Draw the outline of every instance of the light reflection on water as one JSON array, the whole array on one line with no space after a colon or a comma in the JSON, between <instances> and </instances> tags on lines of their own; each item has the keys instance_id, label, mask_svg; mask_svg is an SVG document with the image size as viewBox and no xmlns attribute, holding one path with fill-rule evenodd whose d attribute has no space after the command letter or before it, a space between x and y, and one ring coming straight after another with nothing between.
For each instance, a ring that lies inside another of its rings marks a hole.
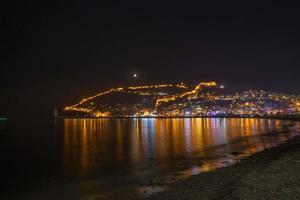
<instances>
[{"instance_id":1,"label":"light reflection on water","mask_svg":"<svg viewBox=\"0 0 300 200\"><path fill-rule=\"evenodd\" d=\"M124 184L117 185L116 180L121 179L129 185L140 184L146 184L154 177L167 177L175 173L179 173L181 178L184 178L194 174L210 171L220 167L231 165L240 159L267 148L273 147L295 136L298 132L298 123L277 120L253 119L193 118L189 119L176 118L172 119L64 119L64 166L66 176L85 178L93 177L99 178L99 182L104 185L115 183L115 188L122 188Z\"/></svg>"}]
</instances>

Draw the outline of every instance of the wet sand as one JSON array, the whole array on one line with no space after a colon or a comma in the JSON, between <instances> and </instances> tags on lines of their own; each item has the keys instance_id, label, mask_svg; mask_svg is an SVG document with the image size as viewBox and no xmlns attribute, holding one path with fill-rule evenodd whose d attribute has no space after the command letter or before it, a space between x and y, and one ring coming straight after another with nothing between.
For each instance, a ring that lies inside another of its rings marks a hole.
<instances>
[{"instance_id":1,"label":"wet sand","mask_svg":"<svg viewBox=\"0 0 300 200\"><path fill-rule=\"evenodd\" d=\"M242 160L237 164L229 167L223 168L193 176L184 180L179 180L168 185L169 190L155 194L150 195L145 199L232 199L300 199L300 138L298 136L288 142L279 146L260 152L252 156Z\"/></svg>"}]
</instances>

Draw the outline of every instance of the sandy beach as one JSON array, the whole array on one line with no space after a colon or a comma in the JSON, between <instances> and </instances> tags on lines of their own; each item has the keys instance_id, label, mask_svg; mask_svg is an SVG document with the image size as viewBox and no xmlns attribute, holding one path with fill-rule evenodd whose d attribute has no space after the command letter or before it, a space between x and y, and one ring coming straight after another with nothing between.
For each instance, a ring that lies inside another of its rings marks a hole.
<instances>
[{"instance_id":1,"label":"sandy beach","mask_svg":"<svg viewBox=\"0 0 300 200\"><path fill-rule=\"evenodd\" d=\"M217 170L193 176L188 179L178 181L169 186L169 190L151 196L147 199L204 199L208 200L213 199L300 199L300 193L300 137L295 137L295 138L284 144L258 153L241 161L241 162L233 166L217 169Z\"/></svg>"}]
</instances>

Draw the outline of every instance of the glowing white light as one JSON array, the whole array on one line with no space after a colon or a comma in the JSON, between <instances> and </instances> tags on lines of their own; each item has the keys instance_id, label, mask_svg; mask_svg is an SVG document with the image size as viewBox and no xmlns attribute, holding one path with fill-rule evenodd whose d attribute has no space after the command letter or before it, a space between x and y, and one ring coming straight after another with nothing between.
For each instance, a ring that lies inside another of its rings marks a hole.
<instances>
[{"instance_id":1,"label":"glowing white light","mask_svg":"<svg viewBox=\"0 0 300 200\"><path fill-rule=\"evenodd\" d=\"M221 90L222 89L226 87L223 85L220 86Z\"/></svg>"},{"instance_id":2,"label":"glowing white light","mask_svg":"<svg viewBox=\"0 0 300 200\"><path fill-rule=\"evenodd\" d=\"M137 78L138 74L136 73L134 73L133 76L135 78Z\"/></svg>"}]
</instances>

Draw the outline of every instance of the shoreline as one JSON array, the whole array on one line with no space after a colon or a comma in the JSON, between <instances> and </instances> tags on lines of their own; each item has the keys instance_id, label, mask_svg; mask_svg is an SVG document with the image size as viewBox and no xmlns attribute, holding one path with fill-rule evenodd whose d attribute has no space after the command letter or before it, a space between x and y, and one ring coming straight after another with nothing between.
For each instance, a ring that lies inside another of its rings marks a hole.
<instances>
[{"instance_id":1,"label":"shoreline","mask_svg":"<svg viewBox=\"0 0 300 200\"><path fill-rule=\"evenodd\" d=\"M169 116L151 116L141 117L121 116L99 117L86 117L66 116L58 116L53 118L56 119L178 119L200 118L238 118L245 119L249 118L254 119L274 119L283 120L300 121L300 115L288 115L268 116L240 116L235 115L231 116L173 116L175 117Z\"/></svg>"},{"instance_id":2,"label":"shoreline","mask_svg":"<svg viewBox=\"0 0 300 200\"><path fill-rule=\"evenodd\" d=\"M256 199L300 199L300 142L300 135L280 145L257 153L249 157L243 159L238 163L234 165L214 170L209 172L205 172L189 177L189 178L177 181L168 185L168 190L158 193L152 194L146 197L146 199L192 199L190 200L199 199Z\"/></svg>"}]
</instances>

